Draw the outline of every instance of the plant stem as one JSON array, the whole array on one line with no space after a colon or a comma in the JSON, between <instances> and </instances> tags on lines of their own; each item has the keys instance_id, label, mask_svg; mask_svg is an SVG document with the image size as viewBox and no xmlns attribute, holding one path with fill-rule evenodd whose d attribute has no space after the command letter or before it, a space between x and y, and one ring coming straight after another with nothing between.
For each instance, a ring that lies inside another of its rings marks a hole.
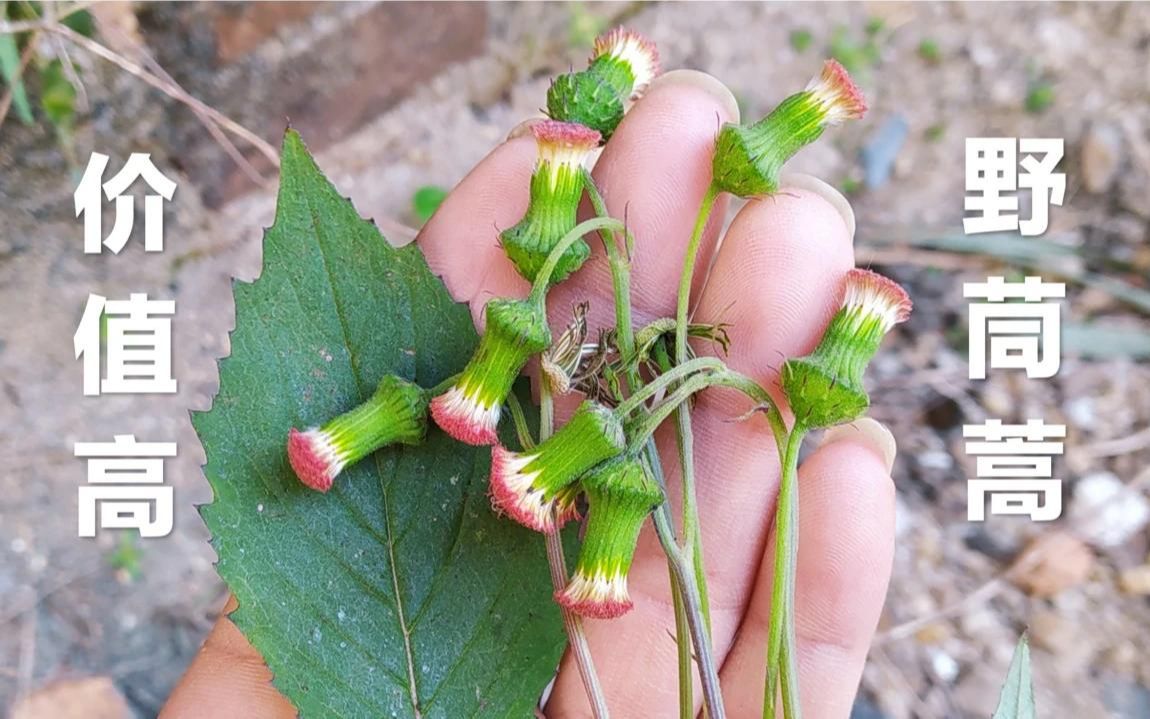
<instances>
[{"instance_id":1,"label":"plant stem","mask_svg":"<svg viewBox=\"0 0 1150 719\"><path fill-rule=\"evenodd\" d=\"M565 630L595 719L609 719L607 702L596 672L581 617L560 606ZM553 588L556 593L564 591L569 579L560 531L545 534L547 554ZM552 393L546 377L540 373L539 381L540 401L540 419L539 442L546 440L553 433L554 413Z\"/></svg>"},{"instance_id":2,"label":"plant stem","mask_svg":"<svg viewBox=\"0 0 1150 719\"><path fill-rule=\"evenodd\" d=\"M614 296L617 343L624 365L629 367L634 351L634 331L632 323L632 308L630 296L630 261L633 239L629 233L624 233L624 253L620 253L617 240L613 238L607 229L602 229L600 234L611 270ZM603 219L609 217L605 201L595 184L590 172L584 169L583 173L584 185L596 214ZM638 388L633 383L631 389Z\"/></svg>"},{"instance_id":3,"label":"plant stem","mask_svg":"<svg viewBox=\"0 0 1150 719\"><path fill-rule=\"evenodd\" d=\"M545 262L536 276L529 298L533 302L540 306L544 305L547 291L552 273L565 252L569 247L588 233L598 230L606 229L614 231L625 231L625 227L620 221L607 217L600 217L591 219L579 224L564 236L550 252Z\"/></svg>"},{"instance_id":4,"label":"plant stem","mask_svg":"<svg viewBox=\"0 0 1150 719\"><path fill-rule=\"evenodd\" d=\"M676 543L669 512L656 512L653 516L658 537L669 560L669 565L683 597L688 627L696 652L704 698L704 708L711 719L725 719L726 715L720 691L718 675L706 623L701 611L697 583L693 575L693 564Z\"/></svg>"},{"instance_id":5,"label":"plant stem","mask_svg":"<svg viewBox=\"0 0 1150 719\"><path fill-rule=\"evenodd\" d=\"M703 558L703 551L697 502L693 455L693 430L689 410L683 408L678 411L676 417L677 441L681 465L683 546L690 548L703 613L709 634L710 628L709 597L707 589ZM707 190L701 202L694 226L687 246L677 295L675 345L675 363L680 366L687 361L688 335L688 317L691 289L702 236L718 195L718 189L712 184Z\"/></svg>"},{"instance_id":6,"label":"plant stem","mask_svg":"<svg viewBox=\"0 0 1150 719\"><path fill-rule=\"evenodd\" d=\"M680 584L673 566L673 558L668 554L668 568L671 576L672 596L674 602L680 697L680 719L694 719L695 714L693 695L693 659L687 619L687 609ZM663 547L676 544L675 536L666 537L662 536L665 527L672 527L670 510L665 502L655 512L665 515L663 524L653 522ZM666 484L654 439L648 439L646 447L656 477L666 496ZM671 367L670 359L662 343L656 345L654 354L661 372L667 372Z\"/></svg>"},{"instance_id":7,"label":"plant stem","mask_svg":"<svg viewBox=\"0 0 1150 719\"><path fill-rule=\"evenodd\" d=\"M797 563L798 507L797 470L799 449L807 430L797 423L786 439L776 512L775 529L776 541L768 637L767 662L767 676L764 689L763 719L776 719L775 704L781 680L782 686L784 719L800 719L798 690L797 659L795 651L794 616L794 598Z\"/></svg>"},{"instance_id":8,"label":"plant stem","mask_svg":"<svg viewBox=\"0 0 1150 719\"><path fill-rule=\"evenodd\" d=\"M637 409L661 391L678 382L684 381L700 372L722 370L724 366L722 362L716 358L709 357L697 358L661 374L650 383L643 386L616 407L616 413L621 417L625 417Z\"/></svg>"},{"instance_id":9,"label":"plant stem","mask_svg":"<svg viewBox=\"0 0 1150 719\"><path fill-rule=\"evenodd\" d=\"M677 545L670 509L665 501L654 512L654 526L667 555L675 611L680 693L680 718L685 719L694 717L691 644L699 658L699 672L703 689L705 709L712 719L725 719L717 672L706 624L701 612L698 592L694 590L693 565L685 560ZM646 389L633 362L633 330L631 323L629 260L624 263L609 245L607 251L611 264L615 294L617 331L621 353L627 368L626 377L629 388L639 394ZM645 446L646 459L654 477L666 496L666 482L654 440L647 440ZM599 216L607 216L606 206L588 172L584 180L593 206ZM626 248L629 258L631 246L631 237L628 232ZM663 366L664 371L670 370L670 366Z\"/></svg>"}]
</instances>

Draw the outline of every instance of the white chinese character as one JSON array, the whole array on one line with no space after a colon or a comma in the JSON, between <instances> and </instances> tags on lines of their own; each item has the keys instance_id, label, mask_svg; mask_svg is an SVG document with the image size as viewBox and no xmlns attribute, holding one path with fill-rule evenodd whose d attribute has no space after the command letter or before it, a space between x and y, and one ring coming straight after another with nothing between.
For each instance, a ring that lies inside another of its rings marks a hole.
<instances>
[{"instance_id":1,"label":"white chinese character","mask_svg":"<svg viewBox=\"0 0 1150 719\"><path fill-rule=\"evenodd\" d=\"M1018 186L1017 167L1017 146L1015 138L966 138L966 185L965 210L981 214L963 219L965 233L970 234L1014 230L1018 228L1018 196L1002 194L1015 192Z\"/></svg>"},{"instance_id":2,"label":"white chinese character","mask_svg":"<svg viewBox=\"0 0 1150 719\"><path fill-rule=\"evenodd\" d=\"M171 200L177 185L161 173L151 161L149 153L133 153L120 171L105 183L101 183L109 158L101 153L93 153L74 194L74 202L76 217L84 216L84 253L99 254L105 245L115 254L119 253L127 243L133 228L136 197L123 194L137 179L142 178L154 194L145 194L145 252L159 252L163 250L163 200ZM115 200L115 219L113 227L107 238L102 240L102 206L101 189L108 201Z\"/></svg>"},{"instance_id":3,"label":"white chinese character","mask_svg":"<svg viewBox=\"0 0 1150 719\"><path fill-rule=\"evenodd\" d=\"M968 234L1017 230L1024 236L1042 235L1049 225L1049 204L1062 205L1066 188L1065 175L1054 171L1064 154L1064 140L1059 138L966 138L966 185L965 210L979 214L964 218L964 231ZM1020 221L1018 197L1014 193L1021 189L1031 191L1031 218Z\"/></svg>"},{"instance_id":4,"label":"white chinese character","mask_svg":"<svg viewBox=\"0 0 1150 719\"><path fill-rule=\"evenodd\" d=\"M989 302L969 304L969 378L985 380L987 365L987 340L989 336L989 365L995 369L1025 369L1029 378L1048 378L1054 376L1060 367L1061 303L1041 301L1050 298L1065 297L1065 285L1061 283L1044 283L1038 276L1027 276L1023 282L1006 283L1002 276L992 276L984 283L964 283L964 297L981 298ZM1006 302L1007 298L1024 300L1020 302Z\"/></svg>"},{"instance_id":5,"label":"white chinese character","mask_svg":"<svg viewBox=\"0 0 1150 719\"><path fill-rule=\"evenodd\" d=\"M147 295L133 293L127 301L107 301L103 296L90 294L80 323L74 335L74 351L77 358L83 357L83 386L86 397L104 393L175 393L178 385L171 372L171 321L169 316L175 313L175 301L148 300ZM106 341L107 377L101 380L101 345Z\"/></svg>"},{"instance_id":6,"label":"white chinese character","mask_svg":"<svg viewBox=\"0 0 1150 719\"><path fill-rule=\"evenodd\" d=\"M1004 425L1001 420L991 419L980 425L963 425L964 438L980 438L986 441L966 443L966 453L977 457L976 466L977 479L968 479L968 520L982 522L985 518L985 498L990 494L990 513L997 515L1028 515L1035 521L1050 521L1060 517L1062 509L1061 480L1053 477L1053 456L1063 454L1063 442L1045 440L1066 437L1066 425L1047 425L1041 420L1030 419L1025 425Z\"/></svg>"},{"instance_id":7,"label":"white chinese character","mask_svg":"<svg viewBox=\"0 0 1150 719\"><path fill-rule=\"evenodd\" d=\"M87 458L87 485L79 487L78 533L80 537L95 537L97 526L104 529L137 529L141 537L166 537L173 529L173 487L163 485L164 457L176 456L177 443L145 443L136 441L134 435L115 435L113 442L75 443L74 456Z\"/></svg>"},{"instance_id":8,"label":"white chinese character","mask_svg":"<svg viewBox=\"0 0 1150 719\"><path fill-rule=\"evenodd\" d=\"M1022 170L1018 179L1019 188L1032 190L1032 203L1031 218L1019 222L1020 233L1025 236L1036 236L1045 233L1049 223L1049 204L1063 205L1066 185L1065 174L1053 172L1064 154L1064 140L1060 138L1022 138L1020 142L1019 152L1023 155L1020 163ZM1043 157L1039 160L1034 156L1039 154Z\"/></svg>"}]
</instances>

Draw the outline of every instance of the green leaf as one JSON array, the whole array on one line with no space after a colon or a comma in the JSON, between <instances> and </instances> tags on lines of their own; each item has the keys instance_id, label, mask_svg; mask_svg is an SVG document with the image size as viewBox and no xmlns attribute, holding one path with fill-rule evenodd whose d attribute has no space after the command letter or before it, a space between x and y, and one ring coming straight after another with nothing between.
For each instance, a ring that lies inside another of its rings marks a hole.
<instances>
[{"instance_id":1,"label":"green leaf","mask_svg":"<svg viewBox=\"0 0 1150 719\"><path fill-rule=\"evenodd\" d=\"M1036 719L1037 716L1030 667L1028 637L1024 634L1020 639L1015 650L993 719Z\"/></svg>"},{"instance_id":2,"label":"green leaf","mask_svg":"<svg viewBox=\"0 0 1150 719\"><path fill-rule=\"evenodd\" d=\"M76 90L66 77L60 60L56 59L45 65L41 72L40 101L45 114L53 126L63 131L69 131L73 126L75 115Z\"/></svg>"},{"instance_id":3,"label":"green leaf","mask_svg":"<svg viewBox=\"0 0 1150 719\"><path fill-rule=\"evenodd\" d=\"M447 190L441 187L433 185L427 185L419 188L412 196L412 209L418 220L422 223L427 222L446 198L448 194Z\"/></svg>"},{"instance_id":4,"label":"green leaf","mask_svg":"<svg viewBox=\"0 0 1150 719\"><path fill-rule=\"evenodd\" d=\"M33 123L34 119L21 75L20 63L20 53L17 46L15 35L11 34L0 34L0 72L6 84L12 88L12 104L16 111L17 115L24 124L29 125ZM8 19L7 3L0 2L0 20Z\"/></svg>"},{"instance_id":5,"label":"green leaf","mask_svg":"<svg viewBox=\"0 0 1150 719\"><path fill-rule=\"evenodd\" d=\"M457 444L435 429L422 446L387 449L343 471L327 495L307 490L293 477L284 452L289 427L311 427L366 400L381 376L391 372L430 387L463 368L477 340L467 308L452 301L415 246L395 250L322 175L296 133L289 130L283 143L280 192L274 225L265 235L263 273L256 283L235 285L236 327L231 336L232 354L220 364L220 389L211 411L192 417L208 458L205 469L215 500L201 509L218 555L218 570L240 603L232 618L268 662L278 687L306 717L527 717L554 672L564 643L559 612L552 601L542 538L492 514L486 494L489 450Z\"/></svg>"}]
</instances>

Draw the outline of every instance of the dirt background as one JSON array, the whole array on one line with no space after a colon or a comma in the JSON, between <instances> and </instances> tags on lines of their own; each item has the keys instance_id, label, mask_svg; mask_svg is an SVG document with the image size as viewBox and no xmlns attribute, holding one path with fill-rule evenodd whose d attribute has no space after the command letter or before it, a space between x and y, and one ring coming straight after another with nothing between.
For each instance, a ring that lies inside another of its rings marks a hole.
<instances>
[{"instance_id":1,"label":"dirt background","mask_svg":"<svg viewBox=\"0 0 1150 719\"><path fill-rule=\"evenodd\" d=\"M858 258L908 284L918 311L873 364L874 416L891 426L900 443L898 549L889 599L856 706L857 717L989 717L1016 638L1029 626L1039 703L1043 717L1150 717L1150 503L1150 347L1150 244L1150 6L1141 4L725 4L381 5L214 5L119 5L103 11L98 39L130 58L148 54L191 94L273 141L288 115L313 146L331 179L394 237L396 223L412 225L411 196L422 185L451 186L519 121L538 112L550 77L581 61L596 29L621 20L656 40L667 67L702 68L729 83L748 118L760 116L805 82L831 52L851 62L872 103L871 114L802 153L791 165L849 190L858 217ZM206 409L217 386L215 358L226 354L232 318L230 279L258 274L260 228L270 224L274 196L248 179L187 107L78 47L70 49L88 97L67 153L44 118L27 127L9 116L0 129L0 620L0 710L21 717L154 716L193 655L225 598L195 505L211 499L187 409ZM966 315L961 282L1036 268L1069 281L1065 356L1057 379L1033 383L1002 371L977 384L966 380ZM963 137L1065 137L1068 194L1045 239L1022 246L997 237L962 245ZM1034 416L1069 425L1065 457L1056 465L1065 485L1065 516L1050 526L1000 519L977 525L965 521L965 480L974 470L962 449L961 425L988 417L1018 422ZM133 290L176 299L174 397L84 397L71 339L89 291L118 298ZM71 443L107 439L111 431L180 444L165 477L176 490L176 530L166 539L127 545L106 533L94 541L75 538L76 490L85 474ZM83 159L94 149L111 155L114 168L132 151L146 151L179 184L162 255L145 255L135 242L119 256L84 257L71 195ZM258 172L275 177L267 162L238 141ZM37 52L51 57L59 47L42 39ZM67 713L79 696L85 713Z\"/></svg>"}]
</instances>

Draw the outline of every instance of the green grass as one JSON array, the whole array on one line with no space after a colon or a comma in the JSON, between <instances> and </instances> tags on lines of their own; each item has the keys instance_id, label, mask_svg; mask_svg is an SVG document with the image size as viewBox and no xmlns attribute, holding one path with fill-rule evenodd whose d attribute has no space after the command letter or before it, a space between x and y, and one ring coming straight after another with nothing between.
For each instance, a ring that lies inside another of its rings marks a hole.
<instances>
[{"instance_id":1,"label":"green grass","mask_svg":"<svg viewBox=\"0 0 1150 719\"><path fill-rule=\"evenodd\" d=\"M425 185L416 190L411 199L412 211L421 224L427 222L447 196L448 191L442 187L435 185Z\"/></svg>"},{"instance_id":2,"label":"green grass","mask_svg":"<svg viewBox=\"0 0 1150 719\"><path fill-rule=\"evenodd\" d=\"M919 45L917 51L918 56L924 61L930 64L939 64L942 59L942 54L937 42L932 39L927 38L922 40Z\"/></svg>"},{"instance_id":3,"label":"green grass","mask_svg":"<svg viewBox=\"0 0 1150 719\"><path fill-rule=\"evenodd\" d=\"M1046 111L1054 104L1056 97L1053 86L1048 81L1037 81L1031 85L1026 96L1024 105L1027 112L1034 114L1040 114Z\"/></svg>"},{"instance_id":4,"label":"green grass","mask_svg":"<svg viewBox=\"0 0 1150 719\"><path fill-rule=\"evenodd\" d=\"M799 28L790 32L789 39L790 45L795 52L800 53L804 52L809 49L813 42L813 35L807 28Z\"/></svg>"}]
</instances>

